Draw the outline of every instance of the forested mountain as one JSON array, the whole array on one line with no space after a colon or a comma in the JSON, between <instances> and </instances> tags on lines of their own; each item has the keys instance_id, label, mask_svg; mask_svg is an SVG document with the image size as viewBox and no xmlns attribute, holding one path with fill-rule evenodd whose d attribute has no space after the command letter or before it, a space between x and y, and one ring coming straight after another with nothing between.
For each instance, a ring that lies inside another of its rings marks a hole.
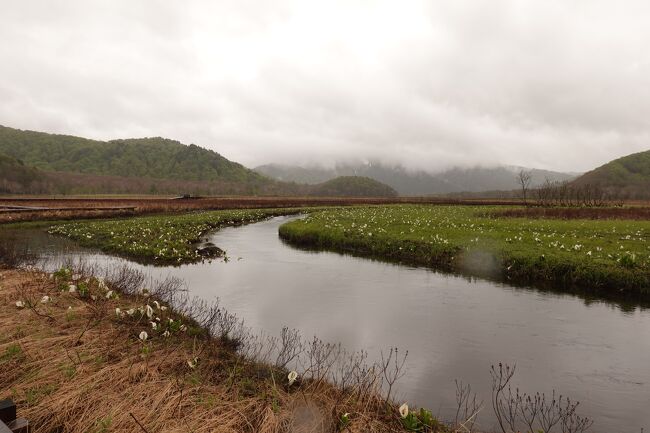
<instances>
[{"instance_id":1,"label":"forested mountain","mask_svg":"<svg viewBox=\"0 0 650 433\"><path fill-rule=\"evenodd\" d=\"M632 198L646 199L650 198L650 150L629 155L612 161L604 165L586 173L573 182L574 185L591 185L600 187L610 194L624 198Z\"/></svg>"},{"instance_id":2,"label":"forested mountain","mask_svg":"<svg viewBox=\"0 0 650 433\"><path fill-rule=\"evenodd\" d=\"M311 190L312 195L337 197L393 197L397 196L397 192L389 186L368 177L354 176L341 176L313 186Z\"/></svg>"},{"instance_id":3,"label":"forested mountain","mask_svg":"<svg viewBox=\"0 0 650 433\"><path fill-rule=\"evenodd\" d=\"M365 164L340 164L331 169L319 167L303 167L274 164L259 166L255 170L260 173L278 180L302 183L320 183L339 176L365 176L376 180L392 187L401 195L415 195L444 194L460 192L473 192L501 190L505 191L517 189L516 173L518 168L505 166L490 168L483 167L463 168L455 168L436 173L431 173L423 171L412 171L400 166L390 166L378 163L369 163ZM572 174L532 169L532 185L539 185L547 179L554 181L572 180L576 176Z\"/></svg>"},{"instance_id":4,"label":"forested mountain","mask_svg":"<svg viewBox=\"0 0 650 433\"><path fill-rule=\"evenodd\" d=\"M0 193L22 192L31 188L39 188L42 181L42 173L38 170L32 167L25 166L23 162L7 155L0 153Z\"/></svg>"},{"instance_id":5,"label":"forested mountain","mask_svg":"<svg viewBox=\"0 0 650 433\"><path fill-rule=\"evenodd\" d=\"M216 152L193 145L185 145L177 141L157 137L151 138L98 141L72 136L21 130L0 126L0 152L22 161L26 165L44 170L102 175L195 181L218 181L256 183L265 183L265 177L225 158Z\"/></svg>"}]
</instances>

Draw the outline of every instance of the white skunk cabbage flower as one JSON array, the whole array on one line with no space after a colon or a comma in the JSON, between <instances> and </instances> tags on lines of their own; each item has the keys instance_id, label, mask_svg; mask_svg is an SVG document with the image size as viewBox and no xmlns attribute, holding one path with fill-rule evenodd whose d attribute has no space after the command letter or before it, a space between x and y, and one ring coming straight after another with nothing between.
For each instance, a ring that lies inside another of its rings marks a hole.
<instances>
[{"instance_id":1,"label":"white skunk cabbage flower","mask_svg":"<svg viewBox=\"0 0 650 433\"><path fill-rule=\"evenodd\" d=\"M147 340L148 336L147 332L146 331L142 331L139 335L139 339L144 342L145 341Z\"/></svg>"},{"instance_id":2,"label":"white skunk cabbage flower","mask_svg":"<svg viewBox=\"0 0 650 433\"><path fill-rule=\"evenodd\" d=\"M159 302L154 300L153 303L155 305L156 309L160 309L160 305Z\"/></svg>"},{"instance_id":3,"label":"white skunk cabbage flower","mask_svg":"<svg viewBox=\"0 0 650 433\"><path fill-rule=\"evenodd\" d=\"M161 335L166 338L170 336L171 335L169 331L170 330L167 330Z\"/></svg>"},{"instance_id":4,"label":"white skunk cabbage flower","mask_svg":"<svg viewBox=\"0 0 650 433\"><path fill-rule=\"evenodd\" d=\"M153 316L153 308L149 305L147 304L145 307L145 311L148 318L151 319Z\"/></svg>"},{"instance_id":5,"label":"white skunk cabbage flower","mask_svg":"<svg viewBox=\"0 0 650 433\"><path fill-rule=\"evenodd\" d=\"M150 322L152 329L155 330L158 328L158 324L157 323L152 321L153 322Z\"/></svg>"},{"instance_id":6,"label":"white skunk cabbage flower","mask_svg":"<svg viewBox=\"0 0 650 433\"><path fill-rule=\"evenodd\" d=\"M115 308L115 312L116 316L120 317L124 315L123 314L120 308Z\"/></svg>"},{"instance_id":7,"label":"white skunk cabbage flower","mask_svg":"<svg viewBox=\"0 0 650 433\"><path fill-rule=\"evenodd\" d=\"M41 298L40 302L44 304L49 302L52 299L49 296L45 295Z\"/></svg>"},{"instance_id":8,"label":"white skunk cabbage flower","mask_svg":"<svg viewBox=\"0 0 650 433\"><path fill-rule=\"evenodd\" d=\"M111 299L111 296L112 298L114 292L111 290L109 290L106 294L106 296L105 294L106 299Z\"/></svg>"},{"instance_id":9,"label":"white skunk cabbage flower","mask_svg":"<svg viewBox=\"0 0 650 433\"><path fill-rule=\"evenodd\" d=\"M407 403L403 403L399 408L400 417L405 418L408 416L409 412L409 408Z\"/></svg>"},{"instance_id":10,"label":"white skunk cabbage flower","mask_svg":"<svg viewBox=\"0 0 650 433\"><path fill-rule=\"evenodd\" d=\"M160 308L161 311L166 311L167 309L167 307L163 305L161 305Z\"/></svg>"},{"instance_id":11,"label":"white skunk cabbage flower","mask_svg":"<svg viewBox=\"0 0 650 433\"><path fill-rule=\"evenodd\" d=\"M132 308L126 311L127 316L128 315L131 316L135 313L135 309Z\"/></svg>"},{"instance_id":12,"label":"white skunk cabbage flower","mask_svg":"<svg viewBox=\"0 0 650 433\"><path fill-rule=\"evenodd\" d=\"M180 327L180 331L184 332L188 330L187 329L186 325L181 325Z\"/></svg>"},{"instance_id":13,"label":"white skunk cabbage flower","mask_svg":"<svg viewBox=\"0 0 650 433\"><path fill-rule=\"evenodd\" d=\"M16 300L15 304L17 308L21 309L25 307L25 303L21 300L17 301Z\"/></svg>"},{"instance_id":14,"label":"white skunk cabbage flower","mask_svg":"<svg viewBox=\"0 0 650 433\"><path fill-rule=\"evenodd\" d=\"M188 360L187 363L190 368L194 369L196 366L198 362L198 358L195 357L193 360Z\"/></svg>"},{"instance_id":15,"label":"white skunk cabbage flower","mask_svg":"<svg viewBox=\"0 0 650 433\"><path fill-rule=\"evenodd\" d=\"M298 373L295 371L290 371L288 375L288 384L291 385L295 382L298 377Z\"/></svg>"},{"instance_id":16,"label":"white skunk cabbage flower","mask_svg":"<svg viewBox=\"0 0 650 433\"><path fill-rule=\"evenodd\" d=\"M77 288L77 286L73 284L72 284L68 286L68 290L71 294L72 293L76 292Z\"/></svg>"}]
</instances>

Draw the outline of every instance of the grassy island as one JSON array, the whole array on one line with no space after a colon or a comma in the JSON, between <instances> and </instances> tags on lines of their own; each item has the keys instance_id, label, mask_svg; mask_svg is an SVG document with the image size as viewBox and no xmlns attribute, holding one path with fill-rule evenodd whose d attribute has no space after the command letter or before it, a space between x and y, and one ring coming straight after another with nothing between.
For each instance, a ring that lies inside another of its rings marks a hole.
<instances>
[{"instance_id":1,"label":"grassy island","mask_svg":"<svg viewBox=\"0 0 650 433\"><path fill-rule=\"evenodd\" d=\"M332 250L432 267L448 271L526 283L551 283L562 288L578 287L588 291L647 297L650 293L650 221L619 220L515 218L500 215L497 207L396 205L333 209L311 214L307 218L288 223L280 227L280 236L291 243L306 247Z\"/></svg>"},{"instance_id":2,"label":"grassy island","mask_svg":"<svg viewBox=\"0 0 650 433\"><path fill-rule=\"evenodd\" d=\"M158 265L190 263L199 261L207 257L197 245L207 232L226 226L234 226L258 221L274 216L299 213L302 209L295 208L291 209L256 209L207 211L177 215L166 215L95 221L77 221L55 225L49 228L49 233L69 237L84 246L97 248L103 251ZM208 250L207 258L214 255Z\"/></svg>"}]
</instances>

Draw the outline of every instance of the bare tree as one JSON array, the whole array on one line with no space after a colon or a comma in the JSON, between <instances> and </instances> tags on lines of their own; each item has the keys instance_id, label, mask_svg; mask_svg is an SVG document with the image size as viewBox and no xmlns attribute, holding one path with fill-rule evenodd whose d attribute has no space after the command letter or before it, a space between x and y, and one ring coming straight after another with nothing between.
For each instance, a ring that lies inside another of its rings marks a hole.
<instances>
[{"instance_id":1,"label":"bare tree","mask_svg":"<svg viewBox=\"0 0 650 433\"><path fill-rule=\"evenodd\" d=\"M527 170L521 169L517 175L517 180L521 188L522 194L522 198L525 205L527 202L527 196L530 186L532 179L532 172Z\"/></svg>"}]
</instances>

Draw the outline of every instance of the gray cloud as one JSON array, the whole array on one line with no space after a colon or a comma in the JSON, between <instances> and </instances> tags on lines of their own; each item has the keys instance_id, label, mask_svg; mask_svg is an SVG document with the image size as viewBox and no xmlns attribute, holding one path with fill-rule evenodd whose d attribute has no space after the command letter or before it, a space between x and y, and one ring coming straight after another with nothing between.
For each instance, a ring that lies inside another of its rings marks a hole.
<instances>
[{"instance_id":1,"label":"gray cloud","mask_svg":"<svg viewBox=\"0 0 650 433\"><path fill-rule=\"evenodd\" d=\"M560 0L452 0L395 2L375 0L191 2L105 0L55 2L4 0L0 17L0 124L103 139L161 135L210 148L250 166L268 162L332 162L345 158L376 159L434 170L447 166L502 163L562 170L586 170L621 155L650 148L650 29L650 4L644 1Z\"/></svg>"}]
</instances>

